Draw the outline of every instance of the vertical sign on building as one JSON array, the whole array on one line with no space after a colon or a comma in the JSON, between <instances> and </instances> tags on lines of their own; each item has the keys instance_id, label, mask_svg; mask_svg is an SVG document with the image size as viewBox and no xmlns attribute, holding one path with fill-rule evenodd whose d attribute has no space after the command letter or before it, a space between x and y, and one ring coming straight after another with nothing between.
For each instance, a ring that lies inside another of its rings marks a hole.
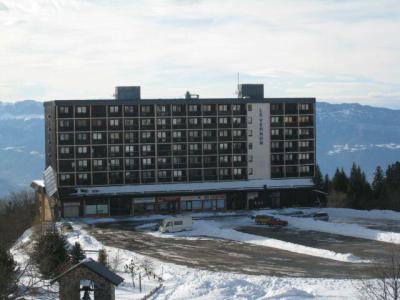
<instances>
[{"instance_id":1,"label":"vertical sign on building","mask_svg":"<svg viewBox=\"0 0 400 300\"><path fill-rule=\"evenodd\" d=\"M263 113L261 107L259 110L259 141L260 145L263 145L264 141L264 137L263 120Z\"/></svg>"}]
</instances>

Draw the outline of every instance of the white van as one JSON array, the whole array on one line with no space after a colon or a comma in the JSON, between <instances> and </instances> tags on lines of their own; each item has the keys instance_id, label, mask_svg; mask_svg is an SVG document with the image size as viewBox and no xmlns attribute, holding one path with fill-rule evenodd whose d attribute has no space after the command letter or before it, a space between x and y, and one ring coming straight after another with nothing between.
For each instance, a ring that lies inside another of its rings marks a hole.
<instances>
[{"instance_id":1,"label":"white van","mask_svg":"<svg viewBox=\"0 0 400 300\"><path fill-rule=\"evenodd\" d=\"M178 216L174 217L168 217L164 219L159 227L159 231L163 233L170 232L175 232L188 230L192 230L193 221L191 216Z\"/></svg>"}]
</instances>

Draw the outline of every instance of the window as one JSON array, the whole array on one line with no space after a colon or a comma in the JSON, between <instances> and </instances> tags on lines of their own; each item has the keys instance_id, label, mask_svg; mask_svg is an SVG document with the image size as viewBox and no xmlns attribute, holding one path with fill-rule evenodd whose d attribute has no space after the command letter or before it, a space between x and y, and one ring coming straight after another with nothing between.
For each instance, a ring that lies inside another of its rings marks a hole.
<instances>
[{"instance_id":1,"label":"window","mask_svg":"<svg viewBox=\"0 0 400 300\"><path fill-rule=\"evenodd\" d=\"M236 112L241 111L241 105L239 104L235 104L233 105L232 106L232 110Z\"/></svg>"},{"instance_id":2,"label":"window","mask_svg":"<svg viewBox=\"0 0 400 300\"><path fill-rule=\"evenodd\" d=\"M110 124L109 122L110 126L115 127L119 126L119 120L117 119L113 119L109 120Z\"/></svg>"},{"instance_id":3,"label":"window","mask_svg":"<svg viewBox=\"0 0 400 300\"><path fill-rule=\"evenodd\" d=\"M188 108L189 112L197 112L198 110L198 106L196 105L189 105Z\"/></svg>"},{"instance_id":4,"label":"window","mask_svg":"<svg viewBox=\"0 0 400 300\"><path fill-rule=\"evenodd\" d=\"M62 133L59 135L60 141L68 141L69 139L69 134L63 133Z\"/></svg>"},{"instance_id":5,"label":"window","mask_svg":"<svg viewBox=\"0 0 400 300\"><path fill-rule=\"evenodd\" d=\"M77 119L76 122L76 126L82 128L87 127L88 125L88 120L84 119L85 120L79 119Z\"/></svg>"},{"instance_id":6,"label":"window","mask_svg":"<svg viewBox=\"0 0 400 300\"><path fill-rule=\"evenodd\" d=\"M117 132L114 132L110 133L110 139L113 140L118 140L120 138L120 134Z\"/></svg>"},{"instance_id":7,"label":"window","mask_svg":"<svg viewBox=\"0 0 400 300\"><path fill-rule=\"evenodd\" d=\"M61 174L60 176L60 180L63 181L69 181L71 178L70 174Z\"/></svg>"},{"instance_id":8,"label":"window","mask_svg":"<svg viewBox=\"0 0 400 300\"><path fill-rule=\"evenodd\" d=\"M229 156L225 155L223 155L219 157L221 163L229 163Z\"/></svg>"},{"instance_id":9,"label":"window","mask_svg":"<svg viewBox=\"0 0 400 300\"><path fill-rule=\"evenodd\" d=\"M279 149L280 147L280 143L278 142L273 142L275 141L271 142L271 148L274 149Z\"/></svg>"},{"instance_id":10,"label":"window","mask_svg":"<svg viewBox=\"0 0 400 300\"><path fill-rule=\"evenodd\" d=\"M212 110L211 105L203 105L203 111L206 112L211 112Z\"/></svg>"},{"instance_id":11,"label":"window","mask_svg":"<svg viewBox=\"0 0 400 300\"><path fill-rule=\"evenodd\" d=\"M252 105L250 104L247 105L247 110L250 111L252 111Z\"/></svg>"},{"instance_id":12,"label":"window","mask_svg":"<svg viewBox=\"0 0 400 300\"><path fill-rule=\"evenodd\" d=\"M240 156L235 156L237 155L233 156L233 161L236 162L242 162L242 157Z\"/></svg>"},{"instance_id":13,"label":"window","mask_svg":"<svg viewBox=\"0 0 400 300\"><path fill-rule=\"evenodd\" d=\"M125 126L130 126L131 127L135 125L135 120L133 119L125 119Z\"/></svg>"},{"instance_id":14,"label":"window","mask_svg":"<svg viewBox=\"0 0 400 300\"><path fill-rule=\"evenodd\" d=\"M87 180L88 178L88 174L84 173L79 173L78 175L78 179L83 180Z\"/></svg>"},{"instance_id":15,"label":"window","mask_svg":"<svg viewBox=\"0 0 400 300\"><path fill-rule=\"evenodd\" d=\"M199 137L199 132L197 131L189 131L189 136L192 137Z\"/></svg>"},{"instance_id":16,"label":"window","mask_svg":"<svg viewBox=\"0 0 400 300\"><path fill-rule=\"evenodd\" d=\"M142 161L143 165L151 165L152 163L152 162L151 158L143 158Z\"/></svg>"},{"instance_id":17,"label":"window","mask_svg":"<svg viewBox=\"0 0 400 300\"><path fill-rule=\"evenodd\" d=\"M166 164L167 162L167 158L163 157L159 158L158 159L158 163L161 164Z\"/></svg>"},{"instance_id":18,"label":"window","mask_svg":"<svg viewBox=\"0 0 400 300\"><path fill-rule=\"evenodd\" d=\"M228 105L224 104L220 104L218 108L220 112L227 112L228 110Z\"/></svg>"},{"instance_id":19,"label":"window","mask_svg":"<svg viewBox=\"0 0 400 300\"><path fill-rule=\"evenodd\" d=\"M207 151L209 151L213 150L213 144L208 143L204 143L206 144L203 144L203 149Z\"/></svg>"},{"instance_id":20,"label":"window","mask_svg":"<svg viewBox=\"0 0 400 300\"><path fill-rule=\"evenodd\" d=\"M157 133L157 137L160 138L164 138L165 140L166 136L166 132L164 131L158 131Z\"/></svg>"},{"instance_id":21,"label":"window","mask_svg":"<svg viewBox=\"0 0 400 300\"><path fill-rule=\"evenodd\" d=\"M272 129L271 131L271 135L274 136L279 136L280 134L280 130L278 129Z\"/></svg>"},{"instance_id":22,"label":"window","mask_svg":"<svg viewBox=\"0 0 400 300\"><path fill-rule=\"evenodd\" d=\"M182 112L182 106L178 105L173 105L172 107L172 111L175 112Z\"/></svg>"},{"instance_id":23,"label":"window","mask_svg":"<svg viewBox=\"0 0 400 300\"><path fill-rule=\"evenodd\" d=\"M144 113L151 113L151 106L145 105L146 106L141 106L141 112Z\"/></svg>"},{"instance_id":24,"label":"window","mask_svg":"<svg viewBox=\"0 0 400 300\"><path fill-rule=\"evenodd\" d=\"M96 133L93 133L93 140L101 140L102 138L102 133L98 132L94 132Z\"/></svg>"},{"instance_id":25,"label":"window","mask_svg":"<svg viewBox=\"0 0 400 300\"><path fill-rule=\"evenodd\" d=\"M69 154L70 152L70 148L68 147L61 147L60 149L60 153L63 154Z\"/></svg>"},{"instance_id":26,"label":"window","mask_svg":"<svg viewBox=\"0 0 400 300\"><path fill-rule=\"evenodd\" d=\"M101 167L103 165L103 161L101 160L93 160L93 166L96 167Z\"/></svg>"},{"instance_id":27,"label":"window","mask_svg":"<svg viewBox=\"0 0 400 300\"><path fill-rule=\"evenodd\" d=\"M280 122L279 117L275 116L274 116L272 117L271 118L271 123L276 124Z\"/></svg>"},{"instance_id":28,"label":"window","mask_svg":"<svg viewBox=\"0 0 400 300\"><path fill-rule=\"evenodd\" d=\"M252 124L252 117L250 116L247 117L248 124Z\"/></svg>"},{"instance_id":29,"label":"window","mask_svg":"<svg viewBox=\"0 0 400 300\"><path fill-rule=\"evenodd\" d=\"M88 164L88 161L86 160L79 160L78 162L78 166L82 168L86 168Z\"/></svg>"},{"instance_id":30,"label":"window","mask_svg":"<svg viewBox=\"0 0 400 300\"><path fill-rule=\"evenodd\" d=\"M225 118L219 118L219 124L228 124L228 118L224 117Z\"/></svg>"},{"instance_id":31,"label":"window","mask_svg":"<svg viewBox=\"0 0 400 300\"><path fill-rule=\"evenodd\" d=\"M236 175L242 175L242 169L236 168L233 169L233 174Z\"/></svg>"},{"instance_id":32,"label":"window","mask_svg":"<svg viewBox=\"0 0 400 300\"><path fill-rule=\"evenodd\" d=\"M233 124L237 125L241 124L241 118L239 117L234 117L232 118Z\"/></svg>"},{"instance_id":33,"label":"window","mask_svg":"<svg viewBox=\"0 0 400 300\"><path fill-rule=\"evenodd\" d=\"M180 131L173 131L173 137L176 138L181 138L182 136L182 132Z\"/></svg>"},{"instance_id":34,"label":"window","mask_svg":"<svg viewBox=\"0 0 400 300\"><path fill-rule=\"evenodd\" d=\"M135 106L125 106L124 109L126 113L134 113L135 111Z\"/></svg>"},{"instance_id":35,"label":"window","mask_svg":"<svg viewBox=\"0 0 400 300\"><path fill-rule=\"evenodd\" d=\"M153 178L153 172L151 171L143 171L143 178L148 179Z\"/></svg>"},{"instance_id":36,"label":"window","mask_svg":"<svg viewBox=\"0 0 400 300\"><path fill-rule=\"evenodd\" d=\"M184 123L184 119L180 118L173 118L172 121L173 125L183 125Z\"/></svg>"},{"instance_id":37,"label":"window","mask_svg":"<svg viewBox=\"0 0 400 300\"><path fill-rule=\"evenodd\" d=\"M253 146L252 143L248 143L248 149L251 150L252 150Z\"/></svg>"},{"instance_id":38,"label":"window","mask_svg":"<svg viewBox=\"0 0 400 300\"><path fill-rule=\"evenodd\" d=\"M78 149L77 149L79 154L86 154L88 149L87 147L78 147Z\"/></svg>"},{"instance_id":39,"label":"window","mask_svg":"<svg viewBox=\"0 0 400 300\"><path fill-rule=\"evenodd\" d=\"M176 177L182 177L182 170L174 170L173 172L173 176Z\"/></svg>"},{"instance_id":40,"label":"window","mask_svg":"<svg viewBox=\"0 0 400 300\"><path fill-rule=\"evenodd\" d=\"M225 168L221 168L220 170L219 168L219 172L220 176L228 176L229 174L229 169Z\"/></svg>"},{"instance_id":41,"label":"window","mask_svg":"<svg viewBox=\"0 0 400 300\"><path fill-rule=\"evenodd\" d=\"M182 149L182 145L180 144L174 144L173 146L173 150L176 151L181 151Z\"/></svg>"},{"instance_id":42,"label":"window","mask_svg":"<svg viewBox=\"0 0 400 300\"><path fill-rule=\"evenodd\" d=\"M308 141L300 141L299 144L300 147L305 148L306 148L310 146L310 142Z\"/></svg>"},{"instance_id":43,"label":"window","mask_svg":"<svg viewBox=\"0 0 400 300\"><path fill-rule=\"evenodd\" d=\"M219 149L222 150L228 150L228 144L226 143L220 143L219 145Z\"/></svg>"},{"instance_id":44,"label":"window","mask_svg":"<svg viewBox=\"0 0 400 300\"><path fill-rule=\"evenodd\" d=\"M285 159L286 161L290 161L293 160L293 154L291 153L286 153L285 155Z\"/></svg>"},{"instance_id":45,"label":"window","mask_svg":"<svg viewBox=\"0 0 400 300\"><path fill-rule=\"evenodd\" d=\"M70 127L70 121L68 120L60 120L59 122L59 126L62 128Z\"/></svg>"},{"instance_id":46,"label":"window","mask_svg":"<svg viewBox=\"0 0 400 300\"><path fill-rule=\"evenodd\" d=\"M285 141L285 148L292 148L293 146L293 142L289 141Z\"/></svg>"},{"instance_id":47,"label":"window","mask_svg":"<svg viewBox=\"0 0 400 300\"><path fill-rule=\"evenodd\" d=\"M142 137L143 139L147 139L151 138L151 132L147 131L143 131L145 132L142 132Z\"/></svg>"},{"instance_id":48,"label":"window","mask_svg":"<svg viewBox=\"0 0 400 300\"><path fill-rule=\"evenodd\" d=\"M110 162L111 167L117 167L121 164L120 163L119 159L111 159Z\"/></svg>"},{"instance_id":49,"label":"window","mask_svg":"<svg viewBox=\"0 0 400 300\"><path fill-rule=\"evenodd\" d=\"M294 135L293 134L293 129L289 128L285 128L285 135L290 136Z\"/></svg>"},{"instance_id":50,"label":"window","mask_svg":"<svg viewBox=\"0 0 400 300\"><path fill-rule=\"evenodd\" d=\"M300 153L299 155L299 159L302 160L309 160L310 158L310 154L308 153Z\"/></svg>"},{"instance_id":51,"label":"window","mask_svg":"<svg viewBox=\"0 0 400 300\"><path fill-rule=\"evenodd\" d=\"M196 118L189 118L189 124L193 125L197 125L198 123L198 119Z\"/></svg>"},{"instance_id":52,"label":"window","mask_svg":"<svg viewBox=\"0 0 400 300\"><path fill-rule=\"evenodd\" d=\"M213 132L209 130L204 130L203 132L203 136L206 137L212 137L213 136Z\"/></svg>"},{"instance_id":53,"label":"window","mask_svg":"<svg viewBox=\"0 0 400 300\"><path fill-rule=\"evenodd\" d=\"M305 135L306 136L310 135L310 129L304 128L300 128L299 130L299 134L301 135Z\"/></svg>"},{"instance_id":54,"label":"window","mask_svg":"<svg viewBox=\"0 0 400 300\"><path fill-rule=\"evenodd\" d=\"M162 178L166 178L167 176L167 171L165 170L159 170L158 173L158 177Z\"/></svg>"},{"instance_id":55,"label":"window","mask_svg":"<svg viewBox=\"0 0 400 300\"><path fill-rule=\"evenodd\" d=\"M110 152L116 154L114 153L119 153L120 151L120 147L117 145L112 146L110 148Z\"/></svg>"},{"instance_id":56,"label":"window","mask_svg":"<svg viewBox=\"0 0 400 300\"><path fill-rule=\"evenodd\" d=\"M141 125L144 126L148 126L152 125L152 119L141 119Z\"/></svg>"},{"instance_id":57,"label":"window","mask_svg":"<svg viewBox=\"0 0 400 300\"><path fill-rule=\"evenodd\" d=\"M222 137L228 137L229 135L227 130L222 130L220 131L219 132L219 136Z\"/></svg>"},{"instance_id":58,"label":"window","mask_svg":"<svg viewBox=\"0 0 400 300\"><path fill-rule=\"evenodd\" d=\"M119 111L119 106L110 106L109 108L109 112L112 113L118 113Z\"/></svg>"},{"instance_id":59,"label":"window","mask_svg":"<svg viewBox=\"0 0 400 300\"><path fill-rule=\"evenodd\" d=\"M294 121L294 117L290 116L285 116L284 118L284 122L287 123L293 123Z\"/></svg>"},{"instance_id":60,"label":"window","mask_svg":"<svg viewBox=\"0 0 400 300\"><path fill-rule=\"evenodd\" d=\"M301 173L306 173L310 172L311 168L310 170L310 166L300 166L299 168Z\"/></svg>"},{"instance_id":61,"label":"window","mask_svg":"<svg viewBox=\"0 0 400 300\"><path fill-rule=\"evenodd\" d=\"M125 159L125 163L126 167L131 167L135 166L135 160L131 158L127 158L129 159Z\"/></svg>"},{"instance_id":62,"label":"window","mask_svg":"<svg viewBox=\"0 0 400 300\"><path fill-rule=\"evenodd\" d=\"M86 114L87 112L87 107L85 106L78 106L77 109L77 113L80 114Z\"/></svg>"},{"instance_id":63,"label":"window","mask_svg":"<svg viewBox=\"0 0 400 300\"><path fill-rule=\"evenodd\" d=\"M248 132L248 136L252 136L252 131L253 130L249 129L246 131Z\"/></svg>"},{"instance_id":64,"label":"window","mask_svg":"<svg viewBox=\"0 0 400 300\"><path fill-rule=\"evenodd\" d=\"M248 162L253 162L253 156L252 155L248 155Z\"/></svg>"},{"instance_id":65,"label":"window","mask_svg":"<svg viewBox=\"0 0 400 300\"><path fill-rule=\"evenodd\" d=\"M209 125L212 124L212 119L210 118L204 118L203 121L204 126L205 125Z\"/></svg>"},{"instance_id":66,"label":"window","mask_svg":"<svg viewBox=\"0 0 400 300\"><path fill-rule=\"evenodd\" d=\"M142 145L142 151L145 152L151 152L151 145Z\"/></svg>"},{"instance_id":67,"label":"window","mask_svg":"<svg viewBox=\"0 0 400 300\"><path fill-rule=\"evenodd\" d=\"M309 104L306 104L302 103L300 104L299 105L299 109L305 111L309 110Z\"/></svg>"},{"instance_id":68,"label":"window","mask_svg":"<svg viewBox=\"0 0 400 300\"><path fill-rule=\"evenodd\" d=\"M134 146L130 145L126 145L125 148L125 152L128 153L134 153Z\"/></svg>"},{"instance_id":69,"label":"window","mask_svg":"<svg viewBox=\"0 0 400 300\"><path fill-rule=\"evenodd\" d=\"M157 107L157 111L160 112L165 113L167 110L165 105L160 105L158 106Z\"/></svg>"},{"instance_id":70,"label":"window","mask_svg":"<svg viewBox=\"0 0 400 300\"><path fill-rule=\"evenodd\" d=\"M233 130L233 135L234 137L238 137L242 136L242 131L240 130Z\"/></svg>"},{"instance_id":71,"label":"window","mask_svg":"<svg viewBox=\"0 0 400 300\"><path fill-rule=\"evenodd\" d=\"M160 125L166 125L166 119L162 118L158 118L160 119L157 119L157 124Z\"/></svg>"},{"instance_id":72,"label":"window","mask_svg":"<svg viewBox=\"0 0 400 300\"><path fill-rule=\"evenodd\" d=\"M68 114L69 112L69 107L65 106L60 106L60 113L64 114Z\"/></svg>"},{"instance_id":73,"label":"window","mask_svg":"<svg viewBox=\"0 0 400 300\"><path fill-rule=\"evenodd\" d=\"M199 148L198 144L189 144L189 150L194 151L198 151L198 147Z\"/></svg>"}]
</instances>

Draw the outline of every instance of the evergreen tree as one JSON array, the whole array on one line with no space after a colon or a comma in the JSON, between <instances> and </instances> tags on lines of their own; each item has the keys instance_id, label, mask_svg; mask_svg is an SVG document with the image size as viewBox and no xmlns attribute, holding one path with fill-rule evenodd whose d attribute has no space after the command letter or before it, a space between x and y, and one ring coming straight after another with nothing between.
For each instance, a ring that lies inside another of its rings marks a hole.
<instances>
[{"instance_id":1,"label":"evergreen tree","mask_svg":"<svg viewBox=\"0 0 400 300\"><path fill-rule=\"evenodd\" d=\"M315 168L315 173L313 178L313 182L318 189L322 189L323 187L324 182L322 174L318 165L316 165Z\"/></svg>"},{"instance_id":2,"label":"evergreen tree","mask_svg":"<svg viewBox=\"0 0 400 300\"><path fill-rule=\"evenodd\" d=\"M331 186L331 182L328 174L326 174L324 178L323 191L328 193L330 190Z\"/></svg>"},{"instance_id":3,"label":"evergreen tree","mask_svg":"<svg viewBox=\"0 0 400 300\"><path fill-rule=\"evenodd\" d=\"M75 243L71 248L69 252L71 260L72 263L75 264L79 263L81 261L86 258L85 254L79 242L75 242Z\"/></svg>"},{"instance_id":4,"label":"evergreen tree","mask_svg":"<svg viewBox=\"0 0 400 300\"><path fill-rule=\"evenodd\" d=\"M10 252L5 249L4 245L0 244L0 299L13 299L12 295L17 291L17 273L18 271L16 263L13 258Z\"/></svg>"},{"instance_id":5,"label":"evergreen tree","mask_svg":"<svg viewBox=\"0 0 400 300\"><path fill-rule=\"evenodd\" d=\"M50 279L56 277L65 267L69 259L68 253L66 249L67 243L64 237L55 229L48 229L44 234L40 236L34 248L33 255L33 260L37 265L40 272L45 279Z\"/></svg>"},{"instance_id":6,"label":"evergreen tree","mask_svg":"<svg viewBox=\"0 0 400 300\"><path fill-rule=\"evenodd\" d=\"M383 195L382 195L385 182L385 179L382 168L379 166L378 165L375 171L374 176L372 183L372 187L373 195L376 200L380 199Z\"/></svg>"},{"instance_id":7,"label":"evergreen tree","mask_svg":"<svg viewBox=\"0 0 400 300\"><path fill-rule=\"evenodd\" d=\"M109 267L107 254L105 250L106 249L100 249L98 254L98 258L97 261L102 264L106 267L108 268Z\"/></svg>"},{"instance_id":8,"label":"evergreen tree","mask_svg":"<svg viewBox=\"0 0 400 300\"><path fill-rule=\"evenodd\" d=\"M369 184L366 179L366 176L359 166L358 166L353 162L349 178L348 191L348 198L350 201L350 207L359 209L371 208L371 189Z\"/></svg>"},{"instance_id":9,"label":"evergreen tree","mask_svg":"<svg viewBox=\"0 0 400 300\"><path fill-rule=\"evenodd\" d=\"M349 181L347 176L344 170L342 168L341 170L337 169L332 180L332 185L334 190L338 192L346 193L348 189L348 185Z\"/></svg>"}]
</instances>

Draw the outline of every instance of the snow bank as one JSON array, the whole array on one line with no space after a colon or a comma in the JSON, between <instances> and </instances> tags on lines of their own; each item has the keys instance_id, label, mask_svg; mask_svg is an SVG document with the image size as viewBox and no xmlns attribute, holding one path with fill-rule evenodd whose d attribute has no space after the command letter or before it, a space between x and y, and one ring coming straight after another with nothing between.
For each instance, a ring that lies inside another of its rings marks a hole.
<instances>
[{"instance_id":1,"label":"snow bank","mask_svg":"<svg viewBox=\"0 0 400 300\"><path fill-rule=\"evenodd\" d=\"M193 221L193 231L187 231L167 234L158 232L146 232L149 234L157 237L166 238L174 238L179 237L183 238L192 237L205 237L203 236L232 240L256 245L265 246L301 254L308 255L339 261L354 263L362 263L369 262L349 253L338 253L333 251L300 245L271 238L254 235L241 232L228 228L222 228L224 225L218 222L201 220L202 221Z\"/></svg>"},{"instance_id":2,"label":"snow bank","mask_svg":"<svg viewBox=\"0 0 400 300\"><path fill-rule=\"evenodd\" d=\"M305 218L291 217L279 215L279 218L283 219L288 221L290 225L300 229L307 230L311 230L341 235L361 238L383 242L396 244L400 244L400 233L383 231L371 229L361 226L357 224L339 223L334 223L321 221L317 221L309 218Z\"/></svg>"}]
</instances>

